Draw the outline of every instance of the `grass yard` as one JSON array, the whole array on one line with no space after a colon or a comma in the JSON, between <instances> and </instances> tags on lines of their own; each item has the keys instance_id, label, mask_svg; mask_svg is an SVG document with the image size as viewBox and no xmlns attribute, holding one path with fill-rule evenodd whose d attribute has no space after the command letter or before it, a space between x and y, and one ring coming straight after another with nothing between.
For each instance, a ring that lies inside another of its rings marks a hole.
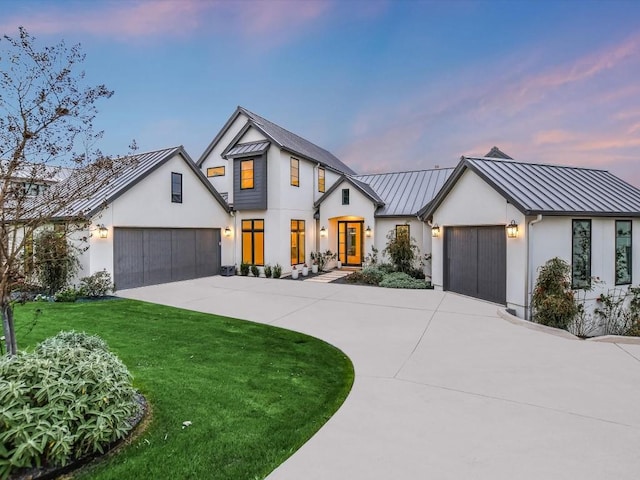
<instances>
[{"instance_id":1,"label":"grass yard","mask_svg":"<svg viewBox=\"0 0 640 480\"><path fill-rule=\"evenodd\" d=\"M143 393L152 405L153 419L145 433L118 454L73 477L84 479L147 479L168 478L191 479L262 479L292 454L322 426L344 401L352 385L354 374L351 362L341 351L319 340L298 333L259 324L136 301L116 299L106 301L71 304L53 303L32 303L15 307L19 348L26 349L61 330L83 331L101 336L134 374L134 386ZM34 311L42 310L33 327ZM192 421L192 426L182 429L182 422Z\"/></svg>"}]
</instances>

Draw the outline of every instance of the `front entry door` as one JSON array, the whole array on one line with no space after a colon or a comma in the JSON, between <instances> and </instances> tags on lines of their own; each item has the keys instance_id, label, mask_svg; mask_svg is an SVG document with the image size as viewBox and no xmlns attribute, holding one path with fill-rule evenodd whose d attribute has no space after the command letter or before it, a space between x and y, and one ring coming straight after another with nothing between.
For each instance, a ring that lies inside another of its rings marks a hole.
<instances>
[{"instance_id":1,"label":"front entry door","mask_svg":"<svg viewBox=\"0 0 640 480\"><path fill-rule=\"evenodd\" d=\"M363 222L338 221L338 257L343 265L361 266L363 260L363 251L362 238Z\"/></svg>"}]
</instances>

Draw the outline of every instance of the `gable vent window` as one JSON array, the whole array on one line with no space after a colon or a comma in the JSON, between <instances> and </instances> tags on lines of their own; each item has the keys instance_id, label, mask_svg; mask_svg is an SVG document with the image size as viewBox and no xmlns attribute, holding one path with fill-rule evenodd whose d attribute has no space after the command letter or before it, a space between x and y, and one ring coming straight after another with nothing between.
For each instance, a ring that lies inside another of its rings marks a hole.
<instances>
[{"instance_id":1,"label":"gable vent window","mask_svg":"<svg viewBox=\"0 0 640 480\"><path fill-rule=\"evenodd\" d=\"M591 220L572 220L572 288L577 289L588 288L591 284L591 259L592 255L591 246Z\"/></svg>"},{"instance_id":2,"label":"gable vent window","mask_svg":"<svg viewBox=\"0 0 640 480\"><path fill-rule=\"evenodd\" d=\"M252 159L250 160L245 160L241 161L240 167L241 173L241 189L254 189L254 160Z\"/></svg>"},{"instance_id":3,"label":"gable vent window","mask_svg":"<svg viewBox=\"0 0 640 480\"><path fill-rule=\"evenodd\" d=\"M225 166L219 166L215 167L207 168L207 177L211 177L224 176L225 174Z\"/></svg>"},{"instance_id":4,"label":"gable vent window","mask_svg":"<svg viewBox=\"0 0 640 480\"><path fill-rule=\"evenodd\" d=\"M342 205L349 205L349 189L342 189Z\"/></svg>"},{"instance_id":5,"label":"gable vent window","mask_svg":"<svg viewBox=\"0 0 640 480\"><path fill-rule=\"evenodd\" d=\"M299 185L299 160L297 159L291 158L290 165L290 182L292 186L294 186L298 187Z\"/></svg>"},{"instance_id":6,"label":"gable vent window","mask_svg":"<svg viewBox=\"0 0 640 480\"><path fill-rule=\"evenodd\" d=\"M173 172L171 174L171 203L182 203L182 174Z\"/></svg>"},{"instance_id":7,"label":"gable vent window","mask_svg":"<svg viewBox=\"0 0 640 480\"><path fill-rule=\"evenodd\" d=\"M616 236L615 237L615 285L627 285L632 283L632 223L628 220L615 221Z\"/></svg>"},{"instance_id":8,"label":"gable vent window","mask_svg":"<svg viewBox=\"0 0 640 480\"><path fill-rule=\"evenodd\" d=\"M318 167L318 192L323 193L325 192L325 169L320 167L319 169Z\"/></svg>"}]
</instances>

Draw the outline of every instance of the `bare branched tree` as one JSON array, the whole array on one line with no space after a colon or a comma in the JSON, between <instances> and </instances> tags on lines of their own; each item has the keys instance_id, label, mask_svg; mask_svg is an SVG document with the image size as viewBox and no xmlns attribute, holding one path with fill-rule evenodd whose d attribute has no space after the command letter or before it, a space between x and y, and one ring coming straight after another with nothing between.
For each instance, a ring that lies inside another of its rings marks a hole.
<instances>
[{"instance_id":1,"label":"bare branched tree","mask_svg":"<svg viewBox=\"0 0 640 480\"><path fill-rule=\"evenodd\" d=\"M16 39L6 35L0 39L0 303L7 354L12 355L17 352L11 292L24 281L34 234L38 230L55 224L63 225L68 235L78 228L87 228L81 207L83 200L88 200L126 168L132 157L110 158L93 148L103 133L93 131L93 121L97 112L95 104L98 100L110 98L113 92L104 85L90 86L85 84L84 73L80 68L85 58L78 44L69 48L64 42L38 49L35 39L21 26Z\"/></svg>"}]
</instances>

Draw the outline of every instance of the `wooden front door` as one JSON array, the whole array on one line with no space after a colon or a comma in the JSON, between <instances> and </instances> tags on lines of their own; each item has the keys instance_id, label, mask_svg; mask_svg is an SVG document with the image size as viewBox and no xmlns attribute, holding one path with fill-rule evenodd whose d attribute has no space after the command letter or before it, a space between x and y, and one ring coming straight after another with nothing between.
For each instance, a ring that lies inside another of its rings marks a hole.
<instances>
[{"instance_id":1,"label":"wooden front door","mask_svg":"<svg viewBox=\"0 0 640 480\"><path fill-rule=\"evenodd\" d=\"M343 265L354 266L358 266L362 265L363 259L363 221L338 221L338 257Z\"/></svg>"}]
</instances>

